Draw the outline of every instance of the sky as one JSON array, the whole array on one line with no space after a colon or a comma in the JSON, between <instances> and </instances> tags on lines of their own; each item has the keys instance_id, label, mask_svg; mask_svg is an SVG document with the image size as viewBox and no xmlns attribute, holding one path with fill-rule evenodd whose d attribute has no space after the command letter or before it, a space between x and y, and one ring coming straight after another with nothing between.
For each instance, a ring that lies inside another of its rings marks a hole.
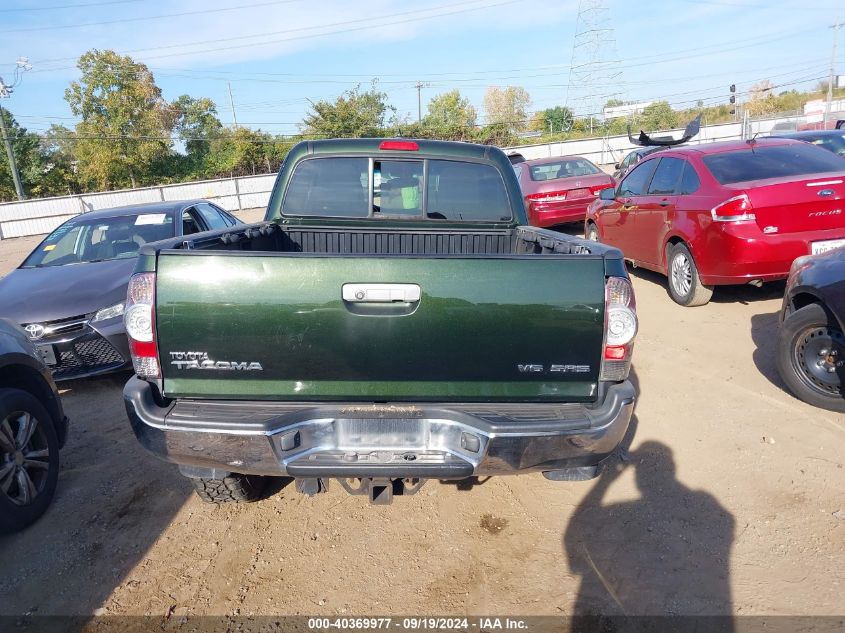
<instances>
[{"instance_id":1,"label":"sky","mask_svg":"<svg viewBox=\"0 0 845 633\"><path fill-rule=\"evenodd\" d=\"M829 75L834 30L829 26L845 19L843 0L665 0L422 0L416 1L350 0L1 0L0 5L0 77L11 84L18 57L27 57L32 67L3 103L29 131L42 132L54 123L72 126L75 120L63 96L68 84L79 76L75 60L88 49L111 49L148 65L168 101L183 94L214 99L222 123L233 125L232 101L238 124L279 134L295 134L312 101L329 100L358 85L367 90L374 80L402 118L417 119L419 94L424 115L428 99L456 87L478 110L479 122L484 123L483 96L487 86L522 86L531 94L531 111L566 104L585 114L593 101L614 97L629 101L665 99L678 108L727 102L729 84L735 84L740 97L756 82L769 79L780 90L811 88ZM841 28L836 63L839 74L845 74L845 30ZM595 38L575 35L592 27L601 29Z\"/></svg>"}]
</instances>

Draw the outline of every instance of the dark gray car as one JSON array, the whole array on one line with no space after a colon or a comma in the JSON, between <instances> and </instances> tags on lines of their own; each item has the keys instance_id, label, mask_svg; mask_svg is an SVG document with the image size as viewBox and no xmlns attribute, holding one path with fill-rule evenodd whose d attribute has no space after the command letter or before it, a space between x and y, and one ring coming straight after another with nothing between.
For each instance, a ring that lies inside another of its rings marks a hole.
<instances>
[{"instance_id":1,"label":"dark gray car","mask_svg":"<svg viewBox=\"0 0 845 633\"><path fill-rule=\"evenodd\" d=\"M56 487L59 467L59 450L65 443L68 425L55 384L40 355L23 330L11 322L0 318L0 534L12 532L22 529L36 520L45 512L51 501Z\"/></svg>"},{"instance_id":2,"label":"dark gray car","mask_svg":"<svg viewBox=\"0 0 845 633\"><path fill-rule=\"evenodd\" d=\"M131 361L122 317L127 285L135 267L138 249L145 244L169 238L240 224L233 216L203 199L146 204L88 212L75 217L61 225L41 242L18 268L0 280L0 318L7 318L23 327L51 369L57 381L131 368Z\"/></svg>"}]
</instances>

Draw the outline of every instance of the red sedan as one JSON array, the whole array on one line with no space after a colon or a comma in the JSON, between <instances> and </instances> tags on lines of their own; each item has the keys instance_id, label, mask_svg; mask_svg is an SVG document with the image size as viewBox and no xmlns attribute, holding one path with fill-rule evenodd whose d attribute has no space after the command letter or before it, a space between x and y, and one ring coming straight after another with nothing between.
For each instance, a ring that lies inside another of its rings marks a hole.
<instances>
[{"instance_id":1,"label":"red sedan","mask_svg":"<svg viewBox=\"0 0 845 633\"><path fill-rule=\"evenodd\" d=\"M586 237L616 246L636 265L668 275L670 296L678 303L688 307L708 303L715 285L763 282L786 278L794 258L845 245L845 169L841 158L816 146L786 139L760 139L752 142L735 141L664 150L646 158L626 175L615 190L606 190L588 211L585 227Z\"/></svg>"},{"instance_id":2,"label":"red sedan","mask_svg":"<svg viewBox=\"0 0 845 633\"><path fill-rule=\"evenodd\" d=\"M596 199L602 189L613 188L615 184L611 176L607 175L587 159L576 156L551 158L526 161L513 165L524 197L529 223L534 226L546 227L584 220L588 206Z\"/></svg>"}]
</instances>

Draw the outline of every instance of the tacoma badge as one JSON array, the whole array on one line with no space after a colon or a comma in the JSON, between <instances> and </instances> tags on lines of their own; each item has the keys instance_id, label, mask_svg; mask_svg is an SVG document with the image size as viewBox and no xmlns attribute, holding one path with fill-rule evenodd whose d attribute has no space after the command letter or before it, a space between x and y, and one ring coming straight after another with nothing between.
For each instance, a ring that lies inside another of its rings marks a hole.
<instances>
[{"instance_id":1,"label":"tacoma badge","mask_svg":"<svg viewBox=\"0 0 845 633\"><path fill-rule=\"evenodd\" d=\"M263 371L263 368L259 362L217 361L209 359L207 352L170 352L171 358L171 364L180 369L220 370L225 371Z\"/></svg>"}]
</instances>

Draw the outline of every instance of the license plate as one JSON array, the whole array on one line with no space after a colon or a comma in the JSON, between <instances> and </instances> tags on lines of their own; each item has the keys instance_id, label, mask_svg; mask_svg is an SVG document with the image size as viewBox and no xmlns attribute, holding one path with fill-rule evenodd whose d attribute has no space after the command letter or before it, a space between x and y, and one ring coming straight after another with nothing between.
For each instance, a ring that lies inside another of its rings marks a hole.
<instances>
[{"instance_id":1,"label":"license plate","mask_svg":"<svg viewBox=\"0 0 845 633\"><path fill-rule=\"evenodd\" d=\"M57 364L57 360L56 358L55 351L52 345L38 345L37 348L43 359L45 363L49 366L53 366Z\"/></svg>"},{"instance_id":2,"label":"license plate","mask_svg":"<svg viewBox=\"0 0 845 633\"><path fill-rule=\"evenodd\" d=\"M845 239L837 239L833 240L829 240L813 242L811 244L811 254L820 254L840 247L845 246Z\"/></svg>"},{"instance_id":3,"label":"license plate","mask_svg":"<svg viewBox=\"0 0 845 633\"><path fill-rule=\"evenodd\" d=\"M574 198L581 198L590 197L591 193L588 189L582 188L578 189L570 190L568 197L571 199Z\"/></svg>"}]
</instances>

